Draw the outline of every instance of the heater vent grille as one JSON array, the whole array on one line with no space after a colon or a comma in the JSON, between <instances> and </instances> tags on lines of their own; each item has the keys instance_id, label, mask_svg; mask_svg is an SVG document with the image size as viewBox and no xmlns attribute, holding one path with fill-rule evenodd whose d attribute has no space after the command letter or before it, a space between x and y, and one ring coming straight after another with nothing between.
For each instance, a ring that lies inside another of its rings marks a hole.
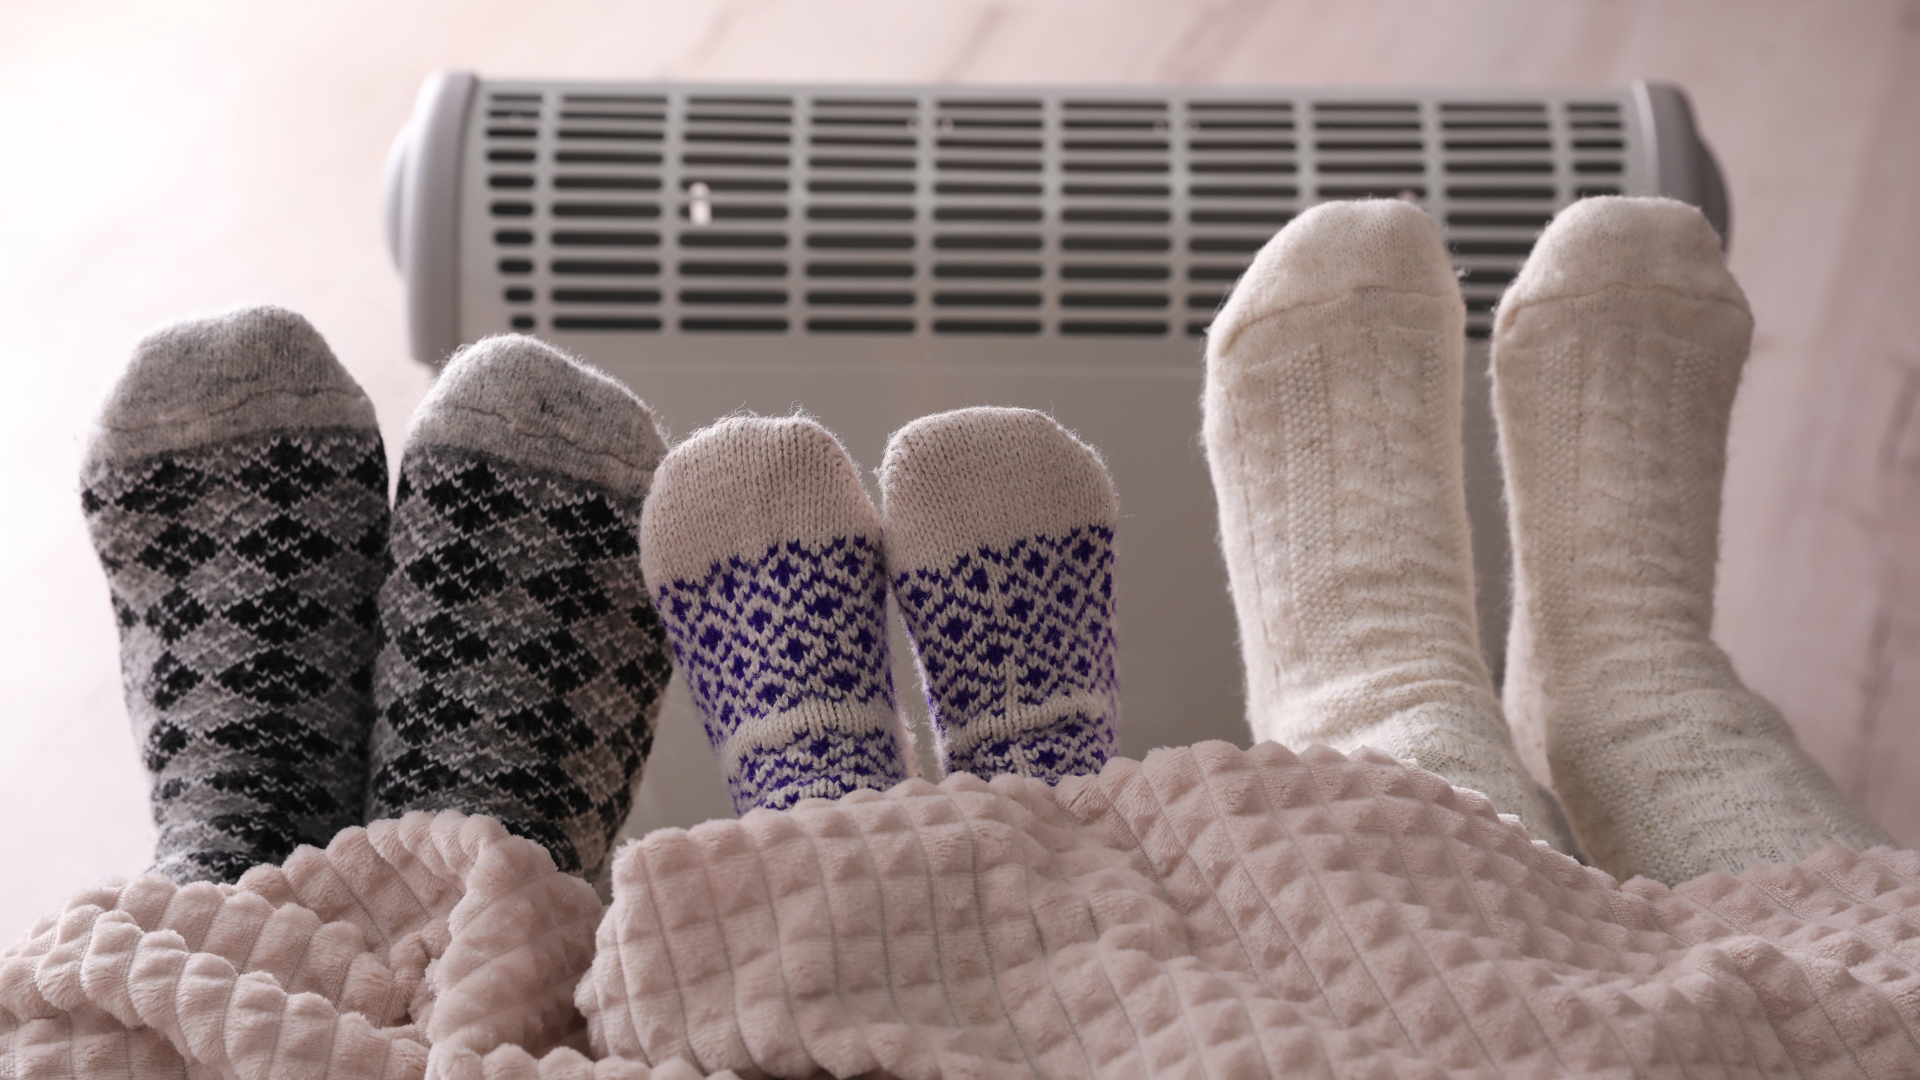
<instances>
[{"instance_id":1,"label":"heater vent grille","mask_svg":"<svg viewBox=\"0 0 1920 1080\"><path fill-rule=\"evenodd\" d=\"M1255 251L1300 209L1327 198L1389 197L1418 201L1441 221L1461 275L1472 336L1487 334L1493 306L1552 213L1580 196L1648 189L1647 162L1634 154L1639 125L1627 93L1473 99L1170 92L1143 94L873 92L731 93L486 83L469 115L468 166L483 171L484 250L467 267L496 280L500 328L551 333L952 335L1164 338L1200 335Z\"/></svg>"}]
</instances>

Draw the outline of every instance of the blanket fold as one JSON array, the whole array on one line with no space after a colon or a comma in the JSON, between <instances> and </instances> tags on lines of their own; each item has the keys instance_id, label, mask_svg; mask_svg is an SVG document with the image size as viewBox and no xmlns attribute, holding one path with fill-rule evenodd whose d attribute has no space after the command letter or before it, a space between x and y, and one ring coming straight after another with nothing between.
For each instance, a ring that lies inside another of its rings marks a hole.
<instances>
[{"instance_id":1,"label":"blanket fold","mask_svg":"<svg viewBox=\"0 0 1920 1080\"><path fill-rule=\"evenodd\" d=\"M546 851L486 818L419 813L341 832L325 851L302 847L282 867L258 866L233 885L176 884L153 875L87 890L41 921L0 957L0 1078L116 1076L415 1080L425 1074L430 1043L489 1052L504 1043L545 1051L582 1032L570 997L591 960L592 934L603 911L590 885L556 871Z\"/></svg>"},{"instance_id":2,"label":"blanket fold","mask_svg":"<svg viewBox=\"0 0 1920 1080\"><path fill-rule=\"evenodd\" d=\"M1920 1077L1920 853L1829 848L1801 862L1705 876L1673 889L1640 878L1622 885L1535 842L1482 797L1382 754L1206 744L1157 752L1060 783L961 775L652 834L616 854L612 907L489 818L418 814L352 831L226 887L143 878L83 891L0 955L0 1077L432 1077L450 1080L693 1080L697 1077L1380 1077Z\"/></svg>"},{"instance_id":3,"label":"blanket fold","mask_svg":"<svg viewBox=\"0 0 1920 1080\"><path fill-rule=\"evenodd\" d=\"M1722 1077L1920 1076L1920 855L1831 848L1800 864L1709 875L1672 890L1643 879L1622 885L1535 842L1481 797L1382 754L1206 744L1156 752L1053 787L1023 778L952 778L653 834L616 856L614 902L598 932L598 955L577 996L598 1054L784 1077L882 1072L908 1080L950 1076Z\"/></svg>"}]
</instances>

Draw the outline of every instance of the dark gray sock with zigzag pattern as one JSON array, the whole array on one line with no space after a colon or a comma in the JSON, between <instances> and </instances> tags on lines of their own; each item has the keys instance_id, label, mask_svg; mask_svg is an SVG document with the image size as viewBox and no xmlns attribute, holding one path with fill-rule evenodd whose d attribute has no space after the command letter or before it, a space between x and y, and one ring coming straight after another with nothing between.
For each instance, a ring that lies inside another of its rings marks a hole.
<instances>
[{"instance_id":1,"label":"dark gray sock with zigzag pattern","mask_svg":"<svg viewBox=\"0 0 1920 1080\"><path fill-rule=\"evenodd\" d=\"M384 642L377 667L369 817L394 817L406 811L452 809L499 818L507 828L544 845L562 870L595 877L630 806L632 785L651 747L654 722L671 668L666 639L642 581L637 534L641 506L666 447L647 408L624 386L530 337L506 336L480 341L452 359L415 417L402 462L388 576L379 596Z\"/></svg>"},{"instance_id":2,"label":"dark gray sock with zigzag pattern","mask_svg":"<svg viewBox=\"0 0 1920 1080\"><path fill-rule=\"evenodd\" d=\"M144 338L95 423L82 467L82 501L118 617L127 703L144 761L153 775L153 811L159 830L155 870L175 880L232 882L253 864L282 862L298 843L325 846L339 829L360 823L374 651L374 600L387 533L386 463L371 404L307 321L285 309L258 306L176 324Z\"/></svg>"}]
</instances>

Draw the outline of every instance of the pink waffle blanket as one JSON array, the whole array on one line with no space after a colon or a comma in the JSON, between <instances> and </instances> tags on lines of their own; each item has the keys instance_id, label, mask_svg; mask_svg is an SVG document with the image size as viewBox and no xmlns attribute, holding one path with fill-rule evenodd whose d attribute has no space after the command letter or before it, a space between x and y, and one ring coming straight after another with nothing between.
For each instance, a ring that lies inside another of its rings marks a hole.
<instances>
[{"instance_id":1,"label":"pink waffle blanket","mask_svg":"<svg viewBox=\"0 0 1920 1080\"><path fill-rule=\"evenodd\" d=\"M689 1080L696 1076L1093 1077L1920 1077L1920 854L1829 849L1801 863L1704 877L1672 889L1641 879L1623 885L1534 843L1479 796L1383 755L1204 745L1155 753L1059 784L962 776L653 834L617 855L612 907L490 819L418 814L356 830L228 886L176 886L152 877L86 891L33 928L0 959L0 1078L88 1076L513 1080Z\"/></svg>"}]
</instances>

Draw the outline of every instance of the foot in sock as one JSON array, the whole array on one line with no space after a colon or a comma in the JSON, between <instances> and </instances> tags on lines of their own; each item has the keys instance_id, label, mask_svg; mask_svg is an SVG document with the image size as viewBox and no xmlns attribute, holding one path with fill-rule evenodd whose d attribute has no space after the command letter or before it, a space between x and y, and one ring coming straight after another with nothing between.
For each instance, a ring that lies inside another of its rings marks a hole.
<instances>
[{"instance_id":1,"label":"foot in sock","mask_svg":"<svg viewBox=\"0 0 1920 1080\"><path fill-rule=\"evenodd\" d=\"M890 441L881 471L888 574L917 655L943 769L989 777L1006 772L1056 782L1069 775L1096 773L1117 750L1118 709L1113 620L1113 548L1117 509L1112 481L1096 453L1044 414L1025 409L973 408L923 418L898 431Z\"/></svg>"},{"instance_id":2,"label":"foot in sock","mask_svg":"<svg viewBox=\"0 0 1920 1080\"><path fill-rule=\"evenodd\" d=\"M1486 670L1477 635L1462 465L1461 415L1464 309L1438 227L1413 205L1383 200L1319 205L1289 224L1259 254L1209 332L1204 430L1248 682L1250 721L1255 737L1301 748L1318 742L1345 751L1370 745L1486 795L1500 812L1518 815L1536 837L1570 851L1557 809L1522 766Z\"/></svg>"},{"instance_id":3,"label":"foot in sock","mask_svg":"<svg viewBox=\"0 0 1920 1080\"><path fill-rule=\"evenodd\" d=\"M1505 691L1508 716L1543 742L1556 786L1587 855L1621 879L1641 873L1672 885L1711 870L1739 871L1754 860L1791 861L1833 841L1860 848L1889 841L1802 751L1777 711L1743 686L1724 653L1709 639L1728 418L1750 341L1752 319L1711 227L1697 210L1669 200L1606 198L1579 202L1556 217L1500 305L1493 346L1496 408L1508 489L1517 582Z\"/></svg>"},{"instance_id":4,"label":"foot in sock","mask_svg":"<svg viewBox=\"0 0 1920 1080\"><path fill-rule=\"evenodd\" d=\"M395 817L407 811L452 809L497 817L510 830L545 845L561 870L595 877L630 806L633 783L652 745L653 726L671 669L665 637L641 579L637 534L641 506L665 446L648 409L623 386L531 338L508 336L479 341L449 362L415 416L402 462L388 574L378 600L384 640L377 667L369 818Z\"/></svg>"},{"instance_id":5,"label":"foot in sock","mask_svg":"<svg viewBox=\"0 0 1920 1080\"><path fill-rule=\"evenodd\" d=\"M124 684L136 739L153 779L153 812L160 831L154 870L175 880L231 882L252 865L281 862L299 844L326 845L341 828L361 823L375 633L373 604L387 532L386 463L371 404L307 321L286 310L258 306L176 324L143 339L92 430L82 469L82 500L120 626Z\"/></svg>"},{"instance_id":6,"label":"foot in sock","mask_svg":"<svg viewBox=\"0 0 1920 1080\"><path fill-rule=\"evenodd\" d=\"M786 809L805 797L834 798L860 788L884 790L909 776L909 743L895 711L885 628L885 583L878 518L845 451L829 432L805 418L737 418L701 430L673 450L662 464L642 521L645 573L739 813L758 807Z\"/></svg>"}]
</instances>

